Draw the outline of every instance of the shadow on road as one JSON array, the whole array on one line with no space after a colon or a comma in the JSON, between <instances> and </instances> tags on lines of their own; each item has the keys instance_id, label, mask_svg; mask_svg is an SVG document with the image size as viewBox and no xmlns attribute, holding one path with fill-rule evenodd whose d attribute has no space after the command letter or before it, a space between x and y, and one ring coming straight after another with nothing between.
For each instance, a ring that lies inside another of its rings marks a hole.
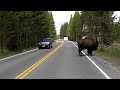
<instances>
[{"instance_id":1,"label":"shadow on road","mask_svg":"<svg viewBox=\"0 0 120 90\"><path fill-rule=\"evenodd\" d=\"M93 54L94 55L86 54L86 55L89 56L96 56ZM81 56L79 57L85 56L84 54L80 55L77 56Z\"/></svg>"},{"instance_id":2,"label":"shadow on road","mask_svg":"<svg viewBox=\"0 0 120 90\"><path fill-rule=\"evenodd\" d=\"M77 55L81 57L86 55L83 54L81 55Z\"/></svg>"}]
</instances>

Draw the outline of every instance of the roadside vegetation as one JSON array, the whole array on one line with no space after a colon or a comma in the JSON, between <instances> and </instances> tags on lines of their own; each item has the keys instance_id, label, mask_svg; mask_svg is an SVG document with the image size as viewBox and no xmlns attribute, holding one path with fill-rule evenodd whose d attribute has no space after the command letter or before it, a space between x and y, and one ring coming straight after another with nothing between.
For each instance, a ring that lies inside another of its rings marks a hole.
<instances>
[{"instance_id":1,"label":"roadside vegetation","mask_svg":"<svg viewBox=\"0 0 120 90\"><path fill-rule=\"evenodd\" d=\"M18 54L29 51L30 50L36 49L36 47L32 47L28 48L23 50L24 51L20 51L14 52L16 51L10 51L6 49L4 49L4 53L0 53L0 59L14 55Z\"/></svg>"},{"instance_id":2,"label":"roadside vegetation","mask_svg":"<svg viewBox=\"0 0 120 90\"><path fill-rule=\"evenodd\" d=\"M113 65L114 66L116 67L117 65L120 69L120 43L113 43L113 44L105 48L103 49L105 50L101 50L101 49L99 46L96 52L96 56L102 58Z\"/></svg>"},{"instance_id":3,"label":"roadside vegetation","mask_svg":"<svg viewBox=\"0 0 120 90\"><path fill-rule=\"evenodd\" d=\"M96 52L97 56L104 58L105 60L112 61L112 63L115 63L120 65L120 18L118 21L114 21L116 20L116 16L113 16L114 12L115 11L82 11L80 12L76 11L72 17L72 14L69 22L66 22L61 26L60 35L62 39L65 36L69 37L69 40L75 41L77 42L81 37L85 35L94 37L98 39L99 41L99 46Z\"/></svg>"},{"instance_id":4,"label":"roadside vegetation","mask_svg":"<svg viewBox=\"0 0 120 90\"><path fill-rule=\"evenodd\" d=\"M21 52L25 51L23 50L28 50L32 48L33 47L37 47L37 43L43 38L48 37L52 38L52 40L53 42L56 38L56 32L52 12L44 11L0 11L0 58L14 54Z\"/></svg>"}]
</instances>

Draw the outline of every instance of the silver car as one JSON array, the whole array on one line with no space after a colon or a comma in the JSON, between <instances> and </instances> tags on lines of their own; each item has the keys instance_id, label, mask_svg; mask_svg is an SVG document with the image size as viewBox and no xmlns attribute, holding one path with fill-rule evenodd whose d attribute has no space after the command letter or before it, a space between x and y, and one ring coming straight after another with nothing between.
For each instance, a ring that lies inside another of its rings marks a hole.
<instances>
[{"instance_id":1,"label":"silver car","mask_svg":"<svg viewBox=\"0 0 120 90\"><path fill-rule=\"evenodd\" d=\"M39 49L44 48L48 48L48 49L52 48L52 42L50 38L46 38L42 39L38 44L38 47Z\"/></svg>"}]
</instances>

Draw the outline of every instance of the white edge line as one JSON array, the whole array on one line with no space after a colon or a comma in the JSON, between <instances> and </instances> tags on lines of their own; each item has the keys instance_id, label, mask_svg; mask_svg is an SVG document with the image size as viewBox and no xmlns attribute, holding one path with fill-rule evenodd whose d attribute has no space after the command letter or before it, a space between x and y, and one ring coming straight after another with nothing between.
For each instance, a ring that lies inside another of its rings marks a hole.
<instances>
[{"instance_id":1,"label":"white edge line","mask_svg":"<svg viewBox=\"0 0 120 90\"><path fill-rule=\"evenodd\" d=\"M90 59L82 50L82 53L93 63L96 67L107 79L111 79L99 66L94 62L92 61L94 60ZM68 41L72 43L78 48L72 41Z\"/></svg>"},{"instance_id":2,"label":"white edge line","mask_svg":"<svg viewBox=\"0 0 120 90\"><path fill-rule=\"evenodd\" d=\"M0 61L11 58L17 56L30 52L37 50L38 49L35 49L25 52L18 54L8 57L1 59L0 60Z\"/></svg>"}]
</instances>

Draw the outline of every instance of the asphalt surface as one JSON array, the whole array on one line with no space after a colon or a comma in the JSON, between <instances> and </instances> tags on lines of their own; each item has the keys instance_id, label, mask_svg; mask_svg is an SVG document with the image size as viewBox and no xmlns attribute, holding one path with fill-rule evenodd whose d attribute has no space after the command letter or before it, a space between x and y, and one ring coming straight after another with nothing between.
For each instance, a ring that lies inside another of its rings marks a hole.
<instances>
[{"instance_id":1,"label":"asphalt surface","mask_svg":"<svg viewBox=\"0 0 120 90\"><path fill-rule=\"evenodd\" d=\"M12 57L12 58L0 61L0 79L13 79L18 75L24 71L24 70L28 68L36 62L41 58L43 57L59 45L61 42L60 42L53 44L53 48L51 49L39 49L41 50L38 49L34 51L23 54L15 57Z\"/></svg>"},{"instance_id":2,"label":"asphalt surface","mask_svg":"<svg viewBox=\"0 0 120 90\"><path fill-rule=\"evenodd\" d=\"M67 41L65 41L61 47L50 56L43 62L26 76L24 79L106 79L106 78L94 64L93 66L93 64L84 54L81 58L78 54L78 50L75 46L75 45ZM42 58L59 46L62 42L57 42L54 44L52 49L38 49L34 51L26 53L22 55L16 56L9 59L4 60L0 61L0 79L13 79L24 71L35 63ZM113 79L120 78L120 73L113 70L108 66L100 62L96 59L95 55L91 56L89 56L111 79ZM85 51L84 51L85 53L87 52Z\"/></svg>"}]
</instances>

